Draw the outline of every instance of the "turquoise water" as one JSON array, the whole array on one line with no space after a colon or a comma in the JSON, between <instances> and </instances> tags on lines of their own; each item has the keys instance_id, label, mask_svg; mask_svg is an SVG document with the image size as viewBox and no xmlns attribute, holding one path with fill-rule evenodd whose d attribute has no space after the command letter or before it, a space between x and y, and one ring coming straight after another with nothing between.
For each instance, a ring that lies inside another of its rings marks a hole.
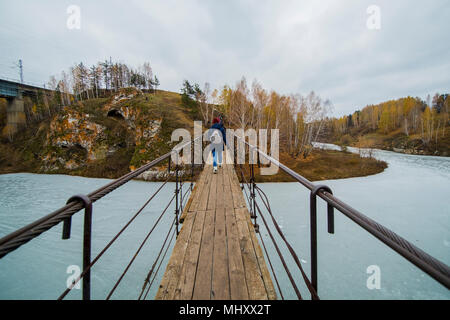
<instances>
[{"instance_id":1,"label":"turquoise water","mask_svg":"<svg viewBox=\"0 0 450 320\"><path fill-rule=\"evenodd\" d=\"M450 265L450 158L412 156L383 151L375 151L375 156L388 162L390 167L381 174L367 177L321 182L330 186L336 196L368 216L389 228L445 263ZM322 299L450 299L450 292L338 212L335 216L335 236L326 233L326 209L323 201L319 200L318 228L319 294ZM77 213L73 218L72 239L61 241L61 224L0 260L0 299L56 299L65 289L68 276L67 267L71 265L81 265L82 213ZM0 176L0 237L45 215L63 205L70 196L79 193L87 193L107 183L109 180L56 175L10 174ZM173 193L174 185L170 183L92 269L92 297L97 300L105 298ZM301 185L293 183L259 185L270 197L272 208L279 224L301 259L305 269L309 275L309 193ZM132 181L94 204L93 237L93 257L99 252L161 184ZM112 297L116 299L137 299L143 282L159 250L175 212L172 205ZM267 232L262 228L262 233L268 246L285 298L295 299L295 295L267 236ZM380 270L380 289L368 290L366 283L368 278L367 267L377 265ZM301 283L301 278L287 252L283 251L305 298L309 298L306 288ZM153 298L165 268L164 264L148 297ZM81 290L73 290L67 299L80 299Z\"/></svg>"},{"instance_id":2,"label":"turquoise water","mask_svg":"<svg viewBox=\"0 0 450 320\"><path fill-rule=\"evenodd\" d=\"M61 240L62 228L61 224L9 254L0 260L0 299L56 299L66 288L67 279L71 274L66 273L69 265L82 266L82 237L83 215L81 211L73 217L71 240ZM106 184L111 180L56 175L16 174L0 175L0 237L43 216L64 205L68 198L75 194L88 193ZM174 184L168 183L159 194L136 219L97 263L92 269L92 299L104 299L110 291L150 229L167 204L174 191ZM132 181L93 204L93 231L92 258L94 258L145 202L159 187L162 183L151 183ZM139 295L144 280L154 261L174 217L174 204L166 213L113 295L111 299L136 299ZM149 296L153 297L164 270L164 264ZM80 299L81 290L73 290L66 299Z\"/></svg>"}]
</instances>

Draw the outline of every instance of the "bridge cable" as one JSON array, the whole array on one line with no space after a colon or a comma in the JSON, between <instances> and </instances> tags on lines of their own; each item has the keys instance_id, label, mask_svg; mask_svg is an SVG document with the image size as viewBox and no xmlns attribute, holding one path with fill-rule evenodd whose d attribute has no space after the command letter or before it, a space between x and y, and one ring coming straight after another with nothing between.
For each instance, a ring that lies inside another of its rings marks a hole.
<instances>
[{"instance_id":1,"label":"bridge cable","mask_svg":"<svg viewBox=\"0 0 450 320\"><path fill-rule=\"evenodd\" d=\"M259 236L263 245L264 250L265 252L274 277L276 283L281 296L284 301L284 297L279 284L278 279L274 270L270 257L268 253L263 239L260 232L259 231ZM243 189L247 199L248 203L248 204L251 208L251 204L250 199L244 186L244 182L245 184L249 190L249 193L251 187L243 172L243 167L241 163L239 166L240 170L242 185L242 189ZM256 215L256 211L254 214Z\"/></svg>"},{"instance_id":2,"label":"bridge cable","mask_svg":"<svg viewBox=\"0 0 450 320\"><path fill-rule=\"evenodd\" d=\"M82 202L71 202L63 207L32 223L0 239L0 258L1 258L43 233L50 229L61 222L70 217L83 208ZM154 160L138 169L123 176L88 194L88 196L92 202L94 202L102 198L109 193L113 191L150 168L169 157L171 153L169 153Z\"/></svg>"},{"instance_id":3,"label":"bridge cable","mask_svg":"<svg viewBox=\"0 0 450 320\"><path fill-rule=\"evenodd\" d=\"M284 300L284 297L276 275L269 255L267 250L262 236L261 237L261 232L258 233L265 252L267 258L273 275L278 288L278 290L281 296L282 300Z\"/></svg>"},{"instance_id":4,"label":"bridge cable","mask_svg":"<svg viewBox=\"0 0 450 320\"><path fill-rule=\"evenodd\" d=\"M305 283L308 289L312 295L315 299L319 299L319 298L316 292L305 273L301 265L298 257L293 249L285 237L278 225L272 213L267 195L256 185L254 186L258 192L272 219L274 225L287 247L293 258L300 270ZM242 179L245 183L250 192L250 185L248 181L243 173L242 165L240 165L240 170ZM258 212L262 215L260 210L256 202L254 203L258 208ZM248 202L249 200L246 192L244 187L244 189ZM265 228L268 229L267 223ZM262 195L264 195L265 201ZM260 236L262 239L261 235ZM269 263L270 265L270 260Z\"/></svg>"},{"instance_id":5,"label":"bridge cable","mask_svg":"<svg viewBox=\"0 0 450 320\"><path fill-rule=\"evenodd\" d=\"M155 272L151 281L143 298L143 300L145 300L148 294L161 266L164 260L169 248L170 248L172 242L175 237L176 233L176 231L175 230L172 234L171 239L170 239L165 251L159 263L158 267Z\"/></svg>"},{"instance_id":6,"label":"bridge cable","mask_svg":"<svg viewBox=\"0 0 450 320\"><path fill-rule=\"evenodd\" d=\"M282 238L298 267L301 273L305 283L314 299L320 299L316 291L313 287L306 274L297 255L292 247L287 240L279 226L274 217L266 194L256 185L256 189L258 192L272 219L272 221L281 238ZM264 201L263 196L266 198L267 203Z\"/></svg>"},{"instance_id":7,"label":"bridge cable","mask_svg":"<svg viewBox=\"0 0 450 320\"><path fill-rule=\"evenodd\" d=\"M96 257L92 261L86 268L83 272L74 282L71 287L65 290L57 300L61 300L72 290L73 286L77 284L92 267L109 248L128 227L144 209L150 202L160 191L167 183L169 179L169 177L152 195L144 204L135 214L125 225L112 239Z\"/></svg>"},{"instance_id":8,"label":"bridge cable","mask_svg":"<svg viewBox=\"0 0 450 320\"><path fill-rule=\"evenodd\" d=\"M159 252L153 264L144 281L144 285L143 286L140 294L138 298L138 300L141 300L142 295L144 292L151 276L157 263L158 263L160 257L165 247L167 241L175 224L176 218L175 216L167 234Z\"/></svg>"},{"instance_id":9,"label":"bridge cable","mask_svg":"<svg viewBox=\"0 0 450 320\"><path fill-rule=\"evenodd\" d=\"M283 256L277 244L275 239L272 234L266 221L258 205L256 203L256 207L261 217L270 237L279 256L283 266L286 272L295 292L298 298L298 299L302 300L303 299L299 290L295 282Z\"/></svg>"},{"instance_id":10,"label":"bridge cable","mask_svg":"<svg viewBox=\"0 0 450 320\"><path fill-rule=\"evenodd\" d=\"M174 194L169 202L161 214L144 239L127 266L110 292L105 300L109 300L112 295L113 294L123 278L126 274L138 255L150 236L171 204L175 198L176 194Z\"/></svg>"}]
</instances>

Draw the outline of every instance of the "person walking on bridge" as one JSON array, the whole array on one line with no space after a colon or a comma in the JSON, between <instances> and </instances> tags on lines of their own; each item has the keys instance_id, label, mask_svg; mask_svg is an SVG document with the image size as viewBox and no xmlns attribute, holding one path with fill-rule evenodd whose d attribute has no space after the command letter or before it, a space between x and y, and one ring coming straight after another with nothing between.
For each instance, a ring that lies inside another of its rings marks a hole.
<instances>
[{"instance_id":1,"label":"person walking on bridge","mask_svg":"<svg viewBox=\"0 0 450 320\"><path fill-rule=\"evenodd\" d=\"M213 159L213 172L216 173L218 172L217 166L219 163L219 167L222 167L223 157L222 153L224 149L224 145L226 144L226 130L221 119L217 117L213 119L213 123L208 133L211 144Z\"/></svg>"}]
</instances>

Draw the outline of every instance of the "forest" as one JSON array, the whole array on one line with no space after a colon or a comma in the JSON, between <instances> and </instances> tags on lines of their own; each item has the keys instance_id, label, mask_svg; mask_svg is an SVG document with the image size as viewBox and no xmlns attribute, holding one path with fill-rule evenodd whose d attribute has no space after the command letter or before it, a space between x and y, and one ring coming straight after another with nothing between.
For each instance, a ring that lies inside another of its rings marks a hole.
<instances>
[{"instance_id":1,"label":"forest","mask_svg":"<svg viewBox=\"0 0 450 320\"><path fill-rule=\"evenodd\" d=\"M331 111L331 104L330 100L324 100L313 91L304 96L299 94L282 95L273 90L267 90L255 79L249 87L246 78L242 77L233 87L226 85L219 89L211 90L210 85L206 82L202 90L198 84L191 85L187 79L183 84L182 92L183 100L189 102L195 102L199 108L202 119L205 125L211 124L213 117L221 114L224 118L225 126L235 128L267 129L270 134L270 129L278 129L282 151L294 157L301 155L306 158L312 150L312 142L317 140L322 133L325 123Z\"/></svg>"},{"instance_id":2,"label":"forest","mask_svg":"<svg viewBox=\"0 0 450 320\"><path fill-rule=\"evenodd\" d=\"M362 147L380 147L390 149L408 149L413 153L418 150L426 154L447 155L449 146L449 124L450 100L449 95L436 93L432 99L429 94L425 101L420 98L407 97L367 106L361 110L349 115L338 118L331 118L326 121L324 136L326 141L346 145L352 145Z\"/></svg>"}]
</instances>

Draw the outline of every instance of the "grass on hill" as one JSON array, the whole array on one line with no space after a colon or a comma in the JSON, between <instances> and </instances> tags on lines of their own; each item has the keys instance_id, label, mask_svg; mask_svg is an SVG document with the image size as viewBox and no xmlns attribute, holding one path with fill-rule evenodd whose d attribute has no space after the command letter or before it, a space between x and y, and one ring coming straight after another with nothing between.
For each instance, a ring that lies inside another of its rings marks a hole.
<instances>
[{"instance_id":1,"label":"grass on hill","mask_svg":"<svg viewBox=\"0 0 450 320\"><path fill-rule=\"evenodd\" d=\"M286 153L280 153L280 162L304 177L311 181L330 180L366 176L376 174L384 171L387 167L387 163L373 158L363 158L356 154L340 151L314 149L312 153L305 159L301 156L295 158ZM276 175L268 176L262 176L258 167L255 164L255 178L256 182L293 182L297 181L285 173L280 168ZM249 175L248 166L244 166L244 172L248 179ZM239 170L237 170L238 176L241 179Z\"/></svg>"},{"instance_id":2,"label":"grass on hill","mask_svg":"<svg viewBox=\"0 0 450 320\"><path fill-rule=\"evenodd\" d=\"M124 145L116 152L103 159L89 162L84 166L73 170L61 169L53 173L106 178L116 178L128 173L131 165L139 165L146 161L154 159L170 151L175 143L170 143L171 134L175 129L184 128L193 133L193 121L202 119L197 108L183 105L181 101L181 95L173 92L158 90L156 94L147 93L119 103L115 107L126 106L139 111L139 118L135 121L137 125L144 125L150 119L162 119L161 128L158 137L146 151L141 153L140 147L133 145L134 134L124 122L107 116L103 107L110 102L112 98L103 98L87 100L73 104L69 108L81 112L89 114L89 119L105 127L107 135L107 144L112 145ZM328 179L336 179L370 175L383 171L387 167L386 163L373 159L361 158L355 154L334 151L314 150L306 160L302 157L294 158L285 153L280 153L280 161L308 179L314 181ZM45 148L46 138L50 125L50 119L46 119L38 123L32 124L17 135L12 143L5 141L0 141L0 173L25 172L41 172L42 158ZM281 171L275 176L261 176L256 168L257 174L256 178L257 182L275 182L294 181ZM60 152L70 152L74 151L61 149Z\"/></svg>"}]
</instances>

